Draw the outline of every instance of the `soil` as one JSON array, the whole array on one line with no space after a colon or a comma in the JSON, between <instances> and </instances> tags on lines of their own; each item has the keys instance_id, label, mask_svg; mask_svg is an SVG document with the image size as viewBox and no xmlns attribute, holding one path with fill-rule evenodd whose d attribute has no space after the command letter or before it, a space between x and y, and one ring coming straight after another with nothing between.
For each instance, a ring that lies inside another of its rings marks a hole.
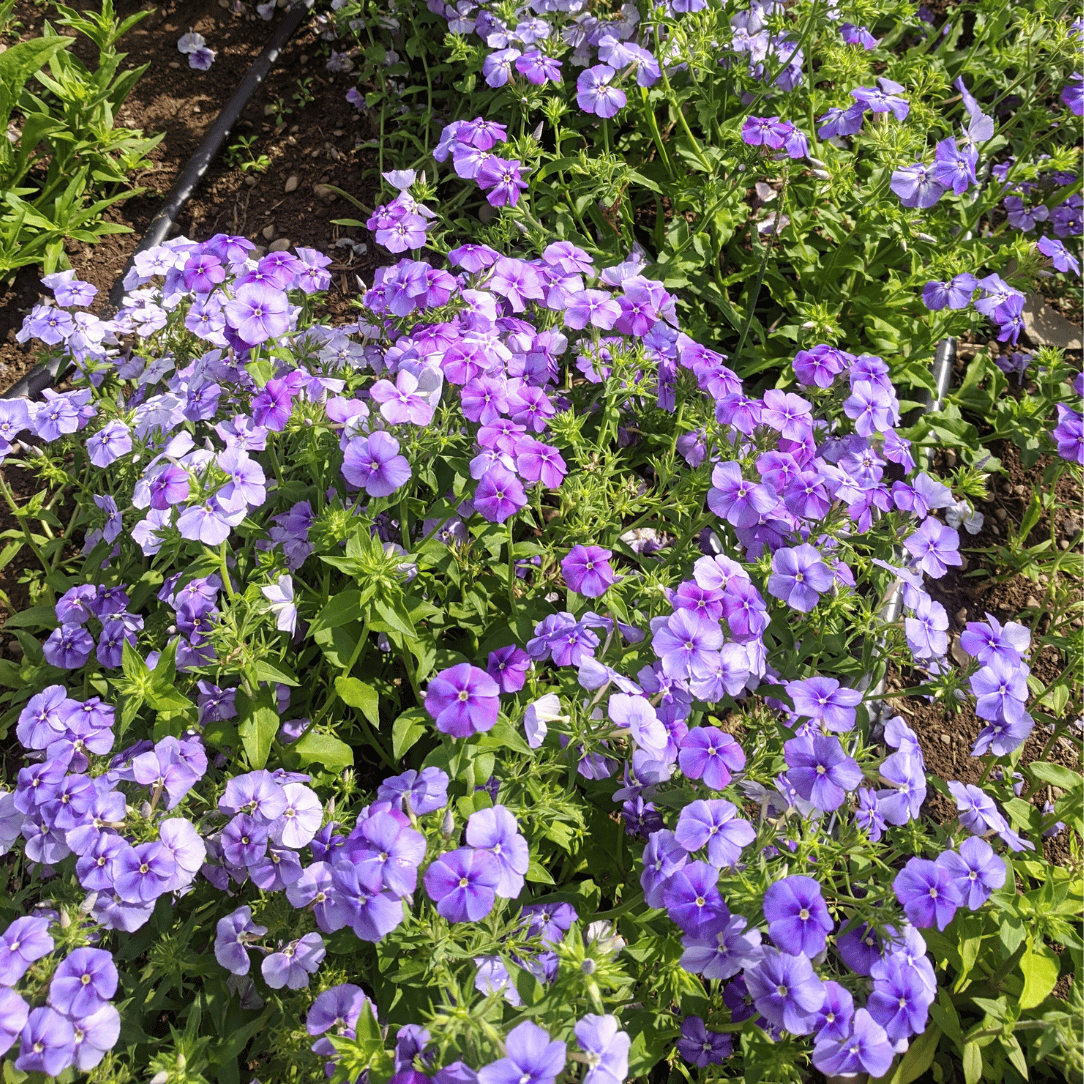
<instances>
[{"instance_id":1,"label":"soil","mask_svg":"<svg viewBox=\"0 0 1084 1084\"><path fill-rule=\"evenodd\" d=\"M375 259L335 243L344 237L367 241L367 230L336 225L334 219L365 217L355 206L322 186L340 188L370 208L379 185L371 123L344 100L355 79L350 74L326 72L327 44L320 39L310 17L283 50L269 75L253 95L220 154L177 218L175 231L201 241L219 231L248 236L264 247L282 241L316 248L336 257L329 303L332 315L347 310L358 289L356 275L370 281ZM110 208L106 218L130 229L131 233L107 236L98 245L70 244L67 254L78 277L98 286L97 311L105 311L107 295L177 178L282 17L281 10L268 22L256 15L254 2L229 9L230 0L183 0L156 5L117 0L118 19L143 9L151 12L118 43L128 55L124 69L150 64L117 114L117 125L165 137L149 155L154 167L131 176L132 185L145 191ZM28 267L0 292L0 389L9 387L35 363L29 350L15 343L15 334L41 292L38 269ZM201 33L216 56L208 72L192 69L176 43L189 29ZM16 9L19 38L38 36L49 12L33 0L19 0ZM266 161L261 170L242 170L243 161ZM76 9L101 9L99 4L77 0ZM250 148L229 153L243 139L252 139ZM84 63L93 59L77 45Z\"/></svg>"}]
</instances>

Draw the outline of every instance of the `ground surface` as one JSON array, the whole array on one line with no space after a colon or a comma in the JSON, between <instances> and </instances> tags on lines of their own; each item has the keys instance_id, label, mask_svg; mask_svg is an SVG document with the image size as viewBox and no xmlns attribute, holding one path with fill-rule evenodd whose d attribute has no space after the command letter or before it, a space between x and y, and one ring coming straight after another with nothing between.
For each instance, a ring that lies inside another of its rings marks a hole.
<instances>
[{"instance_id":1,"label":"ground surface","mask_svg":"<svg viewBox=\"0 0 1084 1084\"><path fill-rule=\"evenodd\" d=\"M326 47L308 26L284 50L279 64L250 102L227 144L236 146L241 137L253 140L247 152L221 155L177 219L178 230L197 240L221 231L246 235L263 245L286 242L314 247L336 256L331 311L345 314L358 290L356 275L370 281L376 258L336 244L345 236L367 241L364 230L336 225L334 219L364 217L354 206L328 192L326 185L342 188L372 208L377 179L372 125L344 100L353 77L325 71ZM246 9L232 14L227 0L186 0L158 6L124 41L131 65L151 63L117 120L124 125L166 135L152 154L154 168L131 178L147 191L113 209L111 216L134 232L109 238L97 246L72 245L68 255L78 275L98 286L103 300L177 177L274 27ZM980 535L963 538L969 561L932 588L950 615L953 652L965 623L990 613L1044 632L1052 584L1007 571L993 556L1017 529L1046 463L1025 470L1011 445L992 448L1007 470L993 479L989 500L978 505L986 520ZM981 766L969 753L981 724L969 709L956 713L917 697L896 696L891 703L919 734L929 769L945 780L979 781ZM6 388L34 363L29 352L15 343L15 333L39 293L37 272L28 269L0 294L0 389ZM1064 483L1057 495L1053 525L1045 515L1032 531L1031 544L1050 536L1061 552L1076 544L1082 522L1080 489ZM218 55L209 72L194 71L175 44L187 30L199 31ZM1079 663L1048 647L1031 660L1036 674L1044 681ZM0 584L17 608L28 603L18 561L0 572ZM17 8L26 35L41 28L44 9L30 0L22 0ZM1049 758L1075 768L1079 763L1073 746L1062 740L1048 752ZM1062 863L1070 858L1065 835L1045 842L1047 857ZM936 794L930 798L930 813L947 821L956 815L952 805ZM914 674L890 672L889 694L915 684ZM1049 736L1037 730L1025 747L1028 759L1039 755ZM0 651L16 655L18 643L0 633ZM266 156L264 169L244 171L241 162ZM122 16L139 8L129 0L117 4ZM9 468L6 477L18 490L22 480ZM1053 329L1032 333L1065 335L1065 323ZM953 464L943 455L934 464L946 470ZM0 531L12 525L0 514ZM1079 600L1079 581L1070 586Z\"/></svg>"}]
</instances>

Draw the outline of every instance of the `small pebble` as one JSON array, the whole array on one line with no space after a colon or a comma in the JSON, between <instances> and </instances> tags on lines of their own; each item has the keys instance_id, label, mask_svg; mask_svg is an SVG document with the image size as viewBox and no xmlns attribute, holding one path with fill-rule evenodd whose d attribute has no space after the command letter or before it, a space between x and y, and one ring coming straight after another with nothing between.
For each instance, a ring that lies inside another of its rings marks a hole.
<instances>
[{"instance_id":1,"label":"small pebble","mask_svg":"<svg viewBox=\"0 0 1084 1084\"><path fill-rule=\"evenodd\" d=\"M955 467L957 460L956 453L950 449L946 449L943 453L944 462L946 466L950 468Z\"/></svg>"},{"instance_id":2,"label":"small pebble","mask_svg":"<svg viewBox=\"0 0 1084 1084\"><path fill-rule=\"evenodd\" d=\"M270 241L274 239L276 231L274 224L270 224L262 229L261 234L265 240Z\"/></svg>"},{"instance_id":3,"label":"small pebble","mask_svg":"<svg viewBox=\"0 0 1084 1084\"><path fill-rule=\"evenodd\" d=\"M251 187L255 186L257 182L257 178L253 175L249 175L244 178L244 182L246 186Z\"/></svg>"},{"instance_id":4,"label":"small pebble","mask_svg":"<svg viewBox=\"0 0 1084 1084\"><path fill-rule=\"evenodd\" d=\"M1030 594L1025 600L1025 607L1031 609L1038 609L1040 606L1040 601Z\"/></svg>"},{"instance_id":5,"label":"small pebble","mask_svg":"<svg viewBox=\"0 0 1084 1084\"><path fill-rule=\"evenodd\" d=\"M1027 487L1018 483L1012 488L1015 495L1022 499L1030 499L1031 495L1031 490Z\"/></svg>"},{"instance_id":6,"label":"small pebble","mask_svg":"<svg viewBox=\"0 0 1084 1084\"><path fill-rule=\"evenodd\" d=\"M1007 518L1007 513L1004 508L999 507L995 510L994 514L997 520L1004 523Z\"/></svg>"},{"instance_id":7,"label":"small pebble","mask_svg":"<svg viewBox=\"0 0 1084 1084\"><path fill-rule=\"evenodd\" d=\"M284 193L290 193L294 191L299 187L300 179L297 174L291 174L287 179L284 186Z\"/></svg>"},{"instance_id":8,"label":"small pebble","mask_svg":"<svg viewBox=\"0 0 1084 1084\"><path fill-rule=\"evenodd\" d=\"M182 66L179 61L170 61L168 66L173 69L178 69Z\"/></svg>"},{"instance_id":9,"label":"small pebble","mask_svg":"<svg viewBox=\"0 0 1084 1084\"><path fill-rule=\"evenodd\" d=\"M1069 549L1070 545L1070 541L1067 539L1062 539L1059 544L1060 548L1064 551Z\"/></svg>"},{"instance_id":10,"label":"small pebble","mask_svg":"<svg viewBox=\"0 0 1084 1084\"><path fill-rule=\"evenodd\" d=\"M957 611L955 618L958 623L962 623L966 622L968 615L968 609L965 605Z\"/></svg>"},{"instance_id":11,"label":"small pebble","mask_svg":"<svg viewBox=\"0 0 1084 1084\"><path fill-rule=\"evenodd\" d=\"M951 739L949 735L941 732L940 736L940 740L943 744L947 745L951 745Z\"/></svg>"},{"instance_id":12,"label":"small pebble","mask_svg":"<svg viewBox=\"0 0 1084 1084\"><path fill-rule=\"evenodd\" d=\"M299 61L302 66L304 66L308 64L310 58L307 54L303 54L299 57Z\"/></svg>"},{"instance_id":13,"label":"small pebble","mask_svg":"<svg viewBox=\"0 0 1084 1084\"><path fill-rule=\"evenodd\" d=\"M273 242L269 246L269 252L279 252L287 250L291 247L291 241L287 238L282 238Z\"/></svg>"},{"instance_id":14,"label":"small pebble","mask_svg":"<svg viewBox=\"0 0 1084 1084\"><path fill-rule=\"evenodd\" d=\"M330 190L326 184L313 184L313 191L317 197L326 202L331 202L337 198L335 193Z\"/></svg>"}]
</instances>

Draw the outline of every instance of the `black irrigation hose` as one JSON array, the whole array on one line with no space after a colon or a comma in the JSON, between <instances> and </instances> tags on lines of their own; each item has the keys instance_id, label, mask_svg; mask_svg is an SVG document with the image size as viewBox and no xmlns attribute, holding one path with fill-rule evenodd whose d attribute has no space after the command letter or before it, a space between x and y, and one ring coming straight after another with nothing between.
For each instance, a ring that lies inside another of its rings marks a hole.
<instances>
[{"instance_id":1,"label":"black irrigation hose","mask_svg":"<svg viewBox=\"0 0 1084 1084\"><path fill-rule=\"evenodd\" d=\"M179 213L198 185L222 147L249 100L264 80L284 47L297 31L310 11L311 3L300 2L288 10L275 29L263 50L250 67L230 99L220 112L198 148L180 174L157 215L151 222L108 295L109 305L119 309L124 297L123 279L134 263L135 256L160 244L165 240ZM64 363L60 357L37 365L1 394L3 398L23 397L38 399L47 388L57 385L63 373Z\"/></svg>"}]
</instances>

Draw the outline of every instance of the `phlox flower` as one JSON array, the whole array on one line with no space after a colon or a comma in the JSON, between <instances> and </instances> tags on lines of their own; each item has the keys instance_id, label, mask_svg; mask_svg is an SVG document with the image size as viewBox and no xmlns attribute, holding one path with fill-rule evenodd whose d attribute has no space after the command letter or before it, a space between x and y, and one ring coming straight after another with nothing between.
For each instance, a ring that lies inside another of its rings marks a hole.
<instances>
[{"instance_id":1,"label":"phlox flower","mask_svg":"<svg viewBox=\"0 0 1084 1084\"><path fill-rule=\"evenodd\" d=\"M730 1033L709 1031L706 1027L703 1019L699 1016L689 1015L684 1018L681 1029L681 1037L677 1043L677 1050L684 1060L702 1069L711 1064L719 1064L733 1053L733 1039Z\"/></svg>"},{"instance_id":2,"label":"phlox flower","mask_svg":"<svg viewBox=\"0 0 1084 1084\"><path fill-rule=\"evenodd\" d=\"M51 1007L39 1007L30 1010L27 1021L22 1030L19 1056L15 1059L15 1068L24 1072L39 1072L53 1078L73 1064L75 1055L74 1029L70 1020Z\"/></svg>"},{"instance_id":3,"label":"phlox flower","mask_svg":"<svg viewBox=\"0 0 1084 1084\"><path fill-rule=\"evenodd\" d=\"M552 1041L545 1030L528 1020L523 1022L508 1033L505 1041L506 1057L478 1070L478 1084L554 1084L566 1065L566 1043Z\"/></svg>"},{"instance_id":4,"label":"phlox flower","mask_svg":"<svg viewBox=\"0 0 1084 1084\"><path fill-rule=\"evenodd\" d=\"M49 999L52 1006L70 1017L80 1017L90 1015L105 1001L112 997L118 986L118 974L111 952L94 948L81 948L73 950L57 967L49 986Z\"/></svg>"},{"instance_id":5,"label":"phlox flower","mask_svg":"<svg viewBox=\"0 0 1084 1084\"><path fill-rule=\"evenodd\" d=\"M400 447L399 442L389 434L382 431L375 431L367 437L349 441L343 454L342 475L351 484L363 489L371 497L387 497L408 481L412 474L409 462L399 453Z\"/></svg>"},{"instance_id":6,"label":"phlox flower","mask_svg":"<svg viewBox=\"0 0 1084 1084\"><path fill-rule=\"evenodd\" d=\"M74 1054L73 1064L78 1070L85 1072L97 1066L108 1051L114 1047L119 1039L121 1028L120 1014L112 1003L101 1004L90 1014L72 1019Z\"/></svg>"},{"instance_id":7,"label":"phlox flower","mask_svg":"<svg viewBox=\"0 0 1084 1084\"><path fill-rule=\"evenodd\" d=\"M682 809L675 831L675 839L691 854L706 845L710 864L717 869L734 866L739 862L743 848L755 841L756 833L751 824L737 816L737 807L723 799L698 800L690 803Z\"/></svg>"},{"instance_id":8,"label":"phlox flower","mask_svg":"<svg viewBox=\"0 0 1084 1084\"><path fill-rule=\"evenodd\" d=\"M492 154L480 167L475 175L476 182L483 191L487 191L487 202L493 207L516 206L521 193L529 188L528 182L522 177L521 170L522 163L518 160L507 160Z\"/></svg>"},{"instance_id":9,"label":"phlox flower","mask_svg":"<svg viewBox=\"0 0 1084 1084\"><path fill-rule=\"evenodd\" d=\"M476 511L490 522L503 523L527 504L527 498L522 484L515 473L498 464L488 469L478 483L473 502Z\"/></svg>"},{"instance_id":10,"label":"phlox flower","mask_svg":"<svg viewBox=\"0 0 1084 1084\"><path fill-rule=\"evenodd\" d=\"M703 939L714 924L727 922L730 914L718 890L718 869L703 861L690 862L675 870L662 887L663 902L669 916L687 935Z\"/></svg>"},{"instance_id":11,"label":"phlox flower","mask_svg":"<svg viewBox=\"0 0 1084 1084\"><path fill-rule=\"evenodd\" d=\"M745 983L756 1007L768 1022L795 1035L804 1035L812 1032L817 1014L825 1000L824 984L816 975L808 958L804 955L792 955L767 946L756 964L745 971Z\"/></svg>"},{"instance_id":12,"label":"phlox flower","mask_svg":"<svg viewBox=\"0 0 1084 1084\"><path fill-rule=\"evenodd\" d=\"M833 929L833 924L822 896L818 882L812 878L803 876L790 876L771 884L765 892L762 906L764 915L769 925L769 934L777 947L788 954L814 957L825 948L827 934Z\"/></svg>"},{"instance_id":13,"label":"phlox flower","mask_svg":"<svg viewBox=\"0 0 1084 1084\"><path fill-rule=\"evenodd\" d=\"M940 311L944 309L961 310L967 308L978 282L975 276L969 273L961 273L948 282L936 281L928 282L923 291L923 300L929 311Z\"/></svg>"},{"instance_id":14,"label":"phlox flower","mask_svg":"<svg viewBox=\"0 0 1084 1084\"><path fill-rule=\"evenodd\" d=\"M840 806L848 793L856 789L863 779L863 773L856 761L846 755L838 738L814 733L788 740L784 745L784 754L788 769L786 777L799 796L824 812L831 812Z\"/></svg>"},{"instance_id":15,"label":"phlox flower","mask_svg":"<svg viewBox=\"0 0 1084 1084\"><path fill-rule=\"evenodd\" d=\"M864 1007L855 1012L848 1034L841 1036L828 1036L823 1038L818 1033L814 1046L812 1060L815 1067L828 1077L846 1077L867 1074L870 1079L879 1078L888 1073L894 1057L894 1049L884 1029Z\"/></svg>"},{"instance_id":16,"label":"phlox flower","mask_svg":"<svg viewBox=\"0 0 1084 1084\"><path fill-rule=\"evenodd\" d=\"M781 120L779 116L765 117L748 116L745 121L741 133L742 140L747 144L755 146L766 146L773 149L782 149L786 140L793 130L793 126L789 122Z\"/></svg>"},{"instance_id":17,"label":"phlox flower","mask_svg":"<svg viewBox=\"0 0 1084 1084\"><path fill-rule=\"evenodd\" d=\"M601 596L618 580L608 564L613 552L600 546L588 545L577 545L561 560L561 569L569 589L588 598L596 598Z\"/></svg>"},{"instance_id":18,"label":"phlox flower","mask_svg":"<svg viewBox=\"0 0 1084 1084\"><path fill-rule=\"evenodd\" d=\"M833 576L821 559L821 553L809 544L804 543L796 547L778 549L772 556L772 572L768 579L767 590L773 596L782 600L793 609L807 614L815 607L821 594L832 586Z\"/></svg>"},{"instance_id":19,"label":"phlox flower","mask_svg":"<svg viewBox=\"0 0 1084 1084\"><path fill-rule=\"evenodd\" d=\"M1077 258L1066 249L1063 242L1057 239L1044 236L1039 239L1036 245L1038 251L1049 258L1056 270L1063 272L1072 272L1080 276L1080 264Z\"/></svg>"},{"instance_id":20,"label":"phlox flower","mask_svg":"<svg viewBox=\"0 0 1084 1084\"><path fill-rule=\"evenodd\" d=\"M496 722L499 712L500 687L486 672L468 663L462 663L441 671L430 680L425 697L425 709L433 717L440 732L459 738L490 730Z\"/></svg>"},{"instance_id":21,"label":"phlox flower","mask_svg":"<svg viewBox=\"0 0 1084 1084\"><path fill-rule=\"evenodd\" d=\"M287 988L293 990L302 989L308 986L310 976L316 972L326 953L323 939L319 933L312 932L292 941L275 952L265 956L261 963L261 972L269 987L273 989Z\"/></svg>"},{"instance_id":22,"label":"phlox flower","mask_svg":"<svg viewBox=\"0 0 1084 1084\"><path fill-rule=\"evenodd\" d=\"M897 120L903 121L909 113L909 103L899 95L904 90L903 86L883 77L878 78L879 88L859 87L850 92L857 102L875 113L892 112Z\"/></svg>"},{"instance_id":23,"label":"phlox flower","mask_svg":"<svg viewBox=\"0 0 1084 1084\"><path fill-rule=\"evenodd\" d=\"M604 118L612 117L628 102L625 93L611 83L616 73L614 68L606 64L599 64L584 70L577 79L577 103L584 112Z\"/></svg>"},{"instance_id":24,"label":"phlox flower","mask_svg":"<svg viewBox=\"0 0 1084 1084\"><path fill-rule=\"evenodd\" d=\"M621 1029L616 1016L587 1014L578 1021L574 1030L578 1042L587 1059L589 1068L583 1079L583 1084L623 1084L628 1074L628 1059L631 1042L630 1036Z\"/></svg>"},{"instance_id":25,"label":"phlox flower","mask_svg":"<svg viewBox=\"0 0 1084 1084\"><path fill-rule=\"evenodd\" d=\"M287 298L284 292L269 285L250 283L238 287L233 299L227 302L224 309L227 321L246 345L253 346L282 335L289 329L290 321Z\"/></svg>"},{"instance_id":26,"label":"phlox flower","mask_svg":"<svg viewBox=\"0 0 1084 1084\"><path fill-rule=\"evenodd\" d=\"M1005 884L1007 873L1004 861L996 855L986 841L974 835L964 841L956 852L949 850L937 855L936 864L947 872L969 909L976 910L982 906L993 892Z\"/></svg>"},{"instance_id":27,"label":"phlox flower","mask_svg":"<svg viewBox=\"0 0 1084 1084\"><path fill-rule=\"evenodd\" d=\"M493 906L502 877L501 863L491 852L467 847L441 856L430 864L424 875L424 886L429 897L437 906L438 912L450 922L476 921L488 915Z\"/></svg>"},{"instance_id":28,"label":"phlox flower","mask_svg":"<svg viewBox=\"0 0 1084 1084\"><path fill-rule=\"evenodd\" d=\"M912 857L893 880L893 889L899 902L913 925L920 928L936 925L943 931L964 899L959 883L944 865L939 865L929 860Z\"/></svg>"},{"instance_id":29,"label":"phlox flower","mask_svg":"<svg viewBox=\"0 0 1084 1084\"><path fill-rule=\"evenodd\" d=\"M373 1004L360 988L353 984L343 983L326 990L316 997L306 1016L306 1030L310 1036L321 1036L334 1028L335 1035L354 1038L356 1026L363 1012L370 1011L375 1018L376 1014ZM323 1039L312 1045L313 1052L331 1057L335 1052L330 1042Z\"/></svg>"},{"instance_id":30,"label":"phlox flower","mask_svg":"<svg viewBox=\"0 0 1084 1084\"><path fill-rule=\"evenodd\" d=\"M24 916L14 920L0 937L0 986L14 986L26 972L31 964L52 952L54 947L53 937L48 933L49 921L45 917Z\"/></svg>"},{"instance_id":31,"label":"phlox flower","mask_svg":"<svg viewBox=\"0 0 1084 1084\"><path fill-rule=\"evenodd\" d=\"M501 804L490 808L476 811L468 819L465 835L466 841L470 847L488 852L497 859L500 869L499 881L494 890L496 895L508 899L517 899L522 889L529 862L529 852L526 840L519 832L518 822L510 811Z\"/></svg>"},{"instance_id":32,"label":"phlox flower","mask_svg":"<svg viewBox=\"0 0 1084 1084\"><path fill-rule=\"evenodd\" d=\"M250 968L250 961L245 947L250 941L258 939L267 933L267 929L252 922L251 907L241 906L229 915L219 920L216 926L216 936L214 952L217 961L233 975L246 975Z\"/></svg>"},{"instance_id":33,"label":"phlox flower","mask_svg":"<svg viewBox=\"0 0 1084 1084\"><path fill-rule=\"evenodd\" d=\"M890 184L891 190L899 197L902 207L928 209L936 204L945 191L945 187L937 180L933 167L922 163L916 163L911 166L898 169L893 171Z\"/></svg>"},{"instance_id":34,"label":"phlox flower","mask_svg":"<svg viewBox=\"0 0 1084 1084\"><path fill-rule=\"evenodd\" d=\"M688 779L702 779L707 786L720 792L730 781L733 773L745 767L746 757L740 746L732 736L714 727L698 727L690 730L680 741L679 766Z\"/></svg>"},{"instance_id":35,"label":"phlox flower","mask_svg":"<svg viewBox=\"0 0 1084 1084\"><path fill-rule=\"evenodd\" d=\"M1084 416L1063 404L1056 404L1058 421L1050 435L1057 447L1058 455L1065 460L1084 465Z\"/></svg>"}]
</instances>

